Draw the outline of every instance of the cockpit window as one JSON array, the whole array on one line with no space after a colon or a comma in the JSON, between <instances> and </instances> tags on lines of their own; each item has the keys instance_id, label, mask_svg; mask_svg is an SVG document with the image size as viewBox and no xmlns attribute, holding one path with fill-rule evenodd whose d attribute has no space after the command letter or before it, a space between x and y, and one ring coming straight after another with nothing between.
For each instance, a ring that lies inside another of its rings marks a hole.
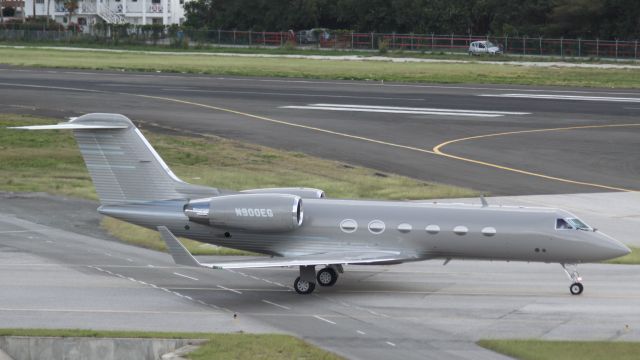
<instances>
[{"instance_id":1,"label":"cockpit window","mask_svg":"<svg viewBox=\"0 0 640 360\"><path fill-rule=\"evenodd\" d=\"M556 222L556 229L559 230L573 229L573 228L565 219L559 218L558 218Z\"/></svg>"},{"instance_id":2,"label":"cockpit window","mask_svg":"<svg viewBox=\"0 0 640 360\"><path fill-rule=\"evenodd\" d=\"M556 221L556 229L559 230L575 229L582 230L590 231L593 229L579 219L575 218L558 218Z\"/></svg>"},{"instance_id":3,"label":"cockpit window","mask_svg":"<svg viewBox=\"0 0 640 360\"><path fill-rule=\"evenodd\" d=\"M574 228L581 230L588 230L588 231L592 230L591 227L586 224L579 219L575 218L567 218L566 221L571 224Z\"/></svg>"}]
</instances>

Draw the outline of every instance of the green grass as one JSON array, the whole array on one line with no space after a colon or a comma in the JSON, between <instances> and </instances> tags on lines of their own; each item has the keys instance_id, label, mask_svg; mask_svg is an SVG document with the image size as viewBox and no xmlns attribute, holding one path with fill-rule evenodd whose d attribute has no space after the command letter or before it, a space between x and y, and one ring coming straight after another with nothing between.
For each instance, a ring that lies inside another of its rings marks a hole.
<instances>
[{"instance_id":1,"label":"green grass","mask_svg":"<svg viewBox=\"0 0 640 360\"><path fill-rule=\"evenodd\" d=\"M600 360L605 359L628 360L633 360L638 359L640 352L640 342L583 341L554 341L532 340L481 340L477 343L483 347L518 359L527 360L541 360L552 359L575 360Z\"/></svg>"},{"instance_id":2,"label":"green grass","mask_svg":"<svg viewBox=\"0 0 640 360\"><path fill-rule=\"evenodd\" d=\"M188 355L189 359L197 360L212 359L256 359L263 360L296 359L306 359L310 360L319 359L325 360L342 359L341 357L313 346L304 341L288 335L270 334L244 334L240 333L228 334L194 333L162 332L116 331L103 331L72 329L0 329L0 336L68 337L117 338L154 338L177 339L203 339L208 340L204 345Z\"/></svg>"},{"instance_id":3,"label":"green grass","mask_svg":"<svg viewBox=\"0 0 640 360\"><path fill-rule=\"evenodd\" d=\"M474 191L446 185L430 183L392 174L383 174L374 170L322 159L299 153L282 151L266 147L227 140L212 136L201 138L165 135L145 132L150 142L179 177L188 182L234 190L267 187L304 186L324 189L329 197L341 198L417 199L467 197L478 195ZM58 120L19 115L0 115L0 191L44 192L98 200L93 186L71 133L60 131L21 131L5 129L9 126L56 123ZM109 233L122 240L141 246L158 250L165 250L164 244L156 232L106 217L101 224ZM185 245L195 254L243 255L248 253L199 243L194 241L185 241Z\"/></svg>"},{"instance_id":4,"label":"green grass","mask_svg":"<svg viewBox=\"0 0 640 360\"><path fill-rule=\"evenodd\" d=\"M108 70L152 71L246 76L365 80L407 82L545 85L626 88L640 88L640 71L633 69L600 69L536 67L485 64L481 61L462 64L440 63L402 63L380 62L336 61L301 59L224 57L205 55L176 56L172 54L117 53L54 50L29 48L25 49L0 48L0 63L21 66L50 67Z\"/></svg>"},{"instance_id":5,"label":"green grass","mask_svg":"<svg viewBox=\"0 0 640 360\"><path fill-rule=\"evenodd\" d=\"M100 43L92 40L78 40L69 42L53 41L0 41L0 45L9 46L21 46L33 48L44 47L68 47L92 49L104 49L155 52L184 53L215 53L252 54L290 55L354 56L367 57L376 56L431 59L438 60L467 60L479 62L488 61L521 61L554 62L612 64L629 63L638 62L633 59L611 59L592 57L567 57L512 54L500 55L482 55L471 57L464 51L451 52L446 49L433 51L427 49L423 51L415 50L390 50L383 55L376 49L349 49L315 48L312 44L299 47L282 46L278 47L256 45L252 46L240 46L211 44L193 45L188 48L159 44L155 45L122 43L117 44L109 43Z\"/></svg>"},{"instance_id":6,"label":"green grass","mask_svg":"<svg viewBox=\"0 0 640 360\"><path fill-rule=\"evenodd\" d=\"M640 248L631 246L628 247L633 251L629 254L622 257L617 258L605 261L606 263L615 264L620 264L633 265L640 264Z\"/></svg>"}]
</instances>

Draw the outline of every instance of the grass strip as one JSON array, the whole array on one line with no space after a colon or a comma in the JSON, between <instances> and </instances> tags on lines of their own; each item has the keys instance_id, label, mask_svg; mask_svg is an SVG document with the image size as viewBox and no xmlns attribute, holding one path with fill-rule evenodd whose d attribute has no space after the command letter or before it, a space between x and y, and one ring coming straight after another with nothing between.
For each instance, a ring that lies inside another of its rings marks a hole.
<instances>
[{"instance_id":1,"label":"grass strip","mask_svg":"<svg viewBox=\"0 0 640 360\"><path fill-rule=\"evenodd\" d=\"M477 344L483 347L517 359L528 360L543 360L552 359L575 360L599 360L603 359L632 360L638 359L638 354L640 354L640 342L596 341L555 341L533 340L480 340Z\"/></svg>"},{"instance_id":2,"label":"grass strip","mask_svg":"<svg viewBox=\"0 0 640 360\"><path fill-rule=\"evenodd\" d=\"M187 48L162 44L152 45L127 43L121 42L117 44L111 43L99 43L93 40L64 42L56 41L30 41L26 42L5 40L0 41L0 45L10 47L17 46L37 49L43 47L98 49L175 53L193 53L214 54L218 53L247 54L292 55L310 56L314 55L327 56L350 56L367 57L410 58L440 60L458 60L480 62L554 62L600 64L633 64L638 62L633 59L611 59L595 57L571 57L512 54L504 54L494 55L482 54L471 57L466 51L456 52L448 51L412 50L392 50L382 53L378 50L362 49L339 49L319 48L311 46L295 47L286 45L278 47L264 46L245 46L196 44Z\"/></svg>"},{"instance_id":3,"label":"grass strip","mask_svg":"<svg viewBox=\"0 0 640 360\"><path fill-rule=\"evenodd\" d=\"M207 343L188 355L189 359L197 360L212 359L246 359L275 360L281 359L336 360L342 358L332 353L323 350L293 336L276 334L254 334L234 333L228 334L165 332L117 331L104 331L73 329L0 329L0 336L62 337L120 338L152 338L175 339L207 339Z\"/></svg>"},{"instance_id":4,"label":"grass strip","mask_svg":"<svg viewBox=\"0 0 640 360\"><path fill-rule=\"evenodd\" d=\"M541 85L620 88L640 88L640 72L635 69L618 69L535 67L487 64L481 62L465 63L407 63L373 62L270 58L230 57L220 57L205 55L178 56L159 53L147 54L138 52L114 53L83 51L71 51L29 48L20 49L8 48L0 48L0 64L23 66L107 70L142 71L242 76L310 78L317 79L362 80L401 82L455 83Z\"/></svg>"},{"instance_id":5,"label":"grass strip","mask_svg":"<svg viewBox=\"0 0 640 360\"><path fill-rule=\"evenodd\" d=\"M478 195L473 190L451 186L431 183L310 156L301 153L281 151L276 149L209 136L205 138L184 137L144 132L150 142L177 175L187 182L236 190L264 187L285 187L296 186L322 188L330 197L339 198L417 199L469 197ZM0 114L0 191L45 192L97 200L94 188L71 133L63 131L21 131L5 129L9 126L55 123L59 120L21 115ZM163 251L166 247L157 232L106 217L101 224L108 232L121 240L141 246ZM247 253L186 240L185 244L191 252L201 255L243 255Z\"/></svg>"},{"instance_id":6,"label":"grass strip","mask_svg":"<svg viewBox=\"0 0 640 360\"><path fill-rule=\"evenodd\" d=\"M605 261L605 263L614 264L635 265L640 264L640 248L631 246L628 247L633 251L629 254L622 257L617 258Z\"/></svg>"}]
</instances>

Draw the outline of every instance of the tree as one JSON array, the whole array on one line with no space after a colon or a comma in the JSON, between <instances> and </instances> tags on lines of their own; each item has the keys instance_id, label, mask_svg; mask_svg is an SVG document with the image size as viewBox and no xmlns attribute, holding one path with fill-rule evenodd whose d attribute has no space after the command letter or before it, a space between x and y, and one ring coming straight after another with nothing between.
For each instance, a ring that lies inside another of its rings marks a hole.
<instances>
[{"instance_id":1,"label":"tree","mask_svg":"<svg viewBox=\"0 0 640 360\"><path fill-rule=\"evenodd\" d=\"M78 7L78 3L77 0L65 0L64 5L64 7L68 15L69 26L73 25L72 24L72 18L73 14L77 11Z\"/></svg>"}]
</instances>

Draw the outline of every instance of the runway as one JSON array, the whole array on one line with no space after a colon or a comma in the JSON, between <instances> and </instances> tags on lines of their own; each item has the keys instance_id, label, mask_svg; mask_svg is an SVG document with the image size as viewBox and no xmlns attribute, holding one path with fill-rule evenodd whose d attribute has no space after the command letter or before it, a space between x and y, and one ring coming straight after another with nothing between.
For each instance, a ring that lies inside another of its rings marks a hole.
<instances>
[{"instance_id":1,"label":"runway","mask_svg":"<svg viewBox=\"0 0 640 360\"><path fill-rule=\"evenodd\" d=\"M388 266L348 266L335 287L318 289L312 296L299 296L290 288L298 269L211 270L175 267L169 255L131 246L107 239L96 229L77 225L98 222L98 216L91 211L96 203L37 194L21 195L3 194L0 204L0 283L1 288L0 327L49 327L175 331L233 331L290 333L349 358L360 359L442 359L499 359L503 357L476 346L474 342L481 338L511 338L640 340L640 310L636 305L640 299L640 274L635 266L585 265L580 267L586 289L580 297L568 295L569 282L557 264L493 263L455 260L446 266L437 261ZM42 211L32 211L38 205Z\"/></svg>"},{"instance_id":2,"label":"runway","mask_svg":"<svg viewBox=\"0 0 640 360\"><path fill-rule=\"evenodd\" d=\"M146 127L161 130L169 128L189 134L207 133L310 154L427 180L470 187L493 195L548 194L640 190L640 179L637 151L640 137L640 92L631 90L552 88L513 86L441 85L341 81L320 81L293 79L241 78L180 74L101 72L66 70L13 68L0 65L0 104L5 112L37 114L62 118L92 112L121 112Z\"/></svg>"}]
</instances>

